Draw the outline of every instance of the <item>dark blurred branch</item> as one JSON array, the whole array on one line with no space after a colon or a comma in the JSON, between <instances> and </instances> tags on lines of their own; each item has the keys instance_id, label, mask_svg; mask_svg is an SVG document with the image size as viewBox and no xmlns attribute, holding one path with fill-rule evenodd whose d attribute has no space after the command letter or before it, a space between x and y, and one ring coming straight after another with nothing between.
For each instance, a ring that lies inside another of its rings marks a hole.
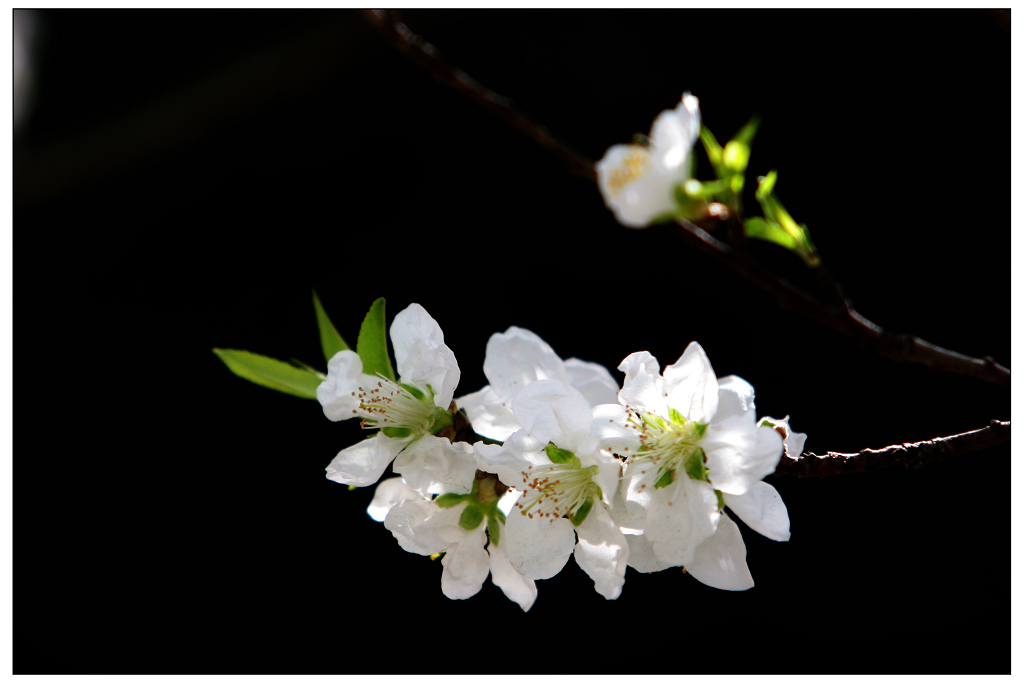
<instances>
[{"instance_id":1,"label":"dark blurred branch","mask_svg":"<svg viewBox=\"0 0 1024 683\"><path fill-rule=\"evenodd\" d=\"M773 475L805 477L822 477L846 473L864 473L876 471L899 465L915 469L929 463L942 461L962 454L984 450L1008 442L1010 438L1010 423L993 420L985 428L926 441L889 446L878 450L867 449L851 454L829 452L822 455L805 453L797 458L783 456Z\"/></svg>"},{"instance_id":2,"label":"dark blurred branch","mask_svg":"<svg viewBox=\"0 0 1024 683\"><path fill-rule=\"evenodd\" d=\"M526 134L545 147L564 159L576 173L596 182L596 173L591 162L550 133L546 128L517 109L509 99L487 88L460 69L448 63L434 46L413 32L388 10L365 10L366 16L404 53L432 74L437 80L462 93L489 111Z\"/></svg>"},{"instance_id":3,"label":"dark blurred branch","mask_svg":"<svg viewBox=\"0 0 1024 683\"><path fill-rule=\"evenodd\" d=\"M853 339L861 347L894 361L920 363L933 370L965 375L1010 388L1010 371L990 357L978 359L943 348L912 335L890 332L860 315L843 294L840 287L821 265L814 270L825 291L828 303L821 303L755 263L746 253L734 249L688 221L680 220L681 235L688 243L713 256L756 285L776 296L781 307L796 311ZM596 183L597 178L591 161L566 146L541 125L513 107L510 100L492 91L440 57L438 50L400 22L388 10L369 10L365 13L403 52L427 70L438 80L466 95L566 160L575 171Z\"/></svg>"}]
</instances>

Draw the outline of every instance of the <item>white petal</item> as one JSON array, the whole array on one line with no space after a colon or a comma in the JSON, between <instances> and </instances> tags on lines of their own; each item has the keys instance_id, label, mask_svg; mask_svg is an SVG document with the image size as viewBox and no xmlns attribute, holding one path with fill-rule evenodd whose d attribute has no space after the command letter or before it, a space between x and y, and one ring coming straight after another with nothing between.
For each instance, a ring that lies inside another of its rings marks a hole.
<instances>
[{"instance_id":1,"label":"white petal","mask_svg":"<svg viewBox=\"0 0 1024 683\"><path fill-rule=\"evenodd\" d=\"M434 401L436 406L446 408L450 405L461 374L453 352L444 343L443 333L435 320L418 304L412 304L396 316L391 327L391 336L399 375L402 382L425 388L429 385L435 394Z\"/></svg>"},{"instance_id":2,"label":"white petal","mask_svg":"<svg viewBox=\"0 0 1024 683\"><path fill-rule=\"evenodd\" d=\"M513 489L509 489L499 500L498 505L498 509L507 516L510 514L515 504L522 495L522 493Z\"/></svg>"},{"instance_id":3,"label":"white petal","mask_svg":"<svg viewBox=\"0 0 1024 683\"><path fill-rule=\"evenodd\" d=\"M504 445L484 444L480 442L473 445L476 461L476 467L482 471L497 474L500 481L507 486L518 486L523 478L522 473L535 463L524 456L523 451L513 448L508 441Z\"/></svg>"},{"instance_id":4,"label":"white petal","mask_svg":"<svg viewBox=\"0 0 1024 683\"><path fill-rule=\"evenodd\" d=\"M565 564L573 550L575 539L574 526L565 518L542 518L536 515L531 519L516 509L508 516L501 542L505 547L505 551L512 566L519 573L534 580L550 578L559 572Z\"/></svg>"},{"instance_id":5,"label":"white petal","mask_svg":"<svg viewBox=\"0 0 1024 683\"><path fill-rule=\"evenodd\" d=\"M453 443L446 438L429 435L425 435L406 447L396 458L394 464L394 471L402 476L409 486L426 494L453 493L468 493L471 489L477 467L471 444L463 442Z\"/></svg>"},{"instance_id":6,"label":"white petal","mask_svg":"<svg viewBox=\"0 0 1024 683\"><path fill-rule=\"evenodd\" d=\"M662 389L663 381L659 374L660 370L657 360L647 351L631 353L619 364L618 369L626 374L622 388L619 392L619 403L659 414L666 414L665 399Z\"/></svg>"},{"instance_id":7,"label":"white petal","mask_svg":"<svg viewBox=\"0 0 1024 683\"><path fill-rule=\"evenodd\" d=\"M605 404L593 407L593 419L591 427L591 434L599 439L601 447L616 454L627 456L631 453L635 453L639 447L640 442L636 432L627 428L629 412L625 407L617 404Z\"/></svg>"},{"instance_id":8,"label":"white petal","mask_svg":"<svg viewBox=\"0 0 1024 683\"><path fill-rule=\"evenodd\" d=\"M647 535L625 535L629 547L628 566L632 567L637 571L647 573L659 571L676 566L659 558L654 551L653 545Z\"/></svg>"},{"instance_id":9,"label":"white petal","mask_svg":"<svg viewBox=\"0 0 1024 683\"><path fill-rule=\"evenodd\" d=\"M492 582L501 589L508 598L520 605L523 611L529 611L537 596L537 589L534 581L525 577L514 570L506 557L503 544L496 545L492 542L486 547L490 557L490 569Z\"/></svg>"},{"instance_id":10,"label":"white petal","mask_svg":"<svg viewBox=\"0 0 1024 683\"><path fill-rule=\"evenodd\" d=\"M717 379L704 351L697 342L691 342L677 362L664 370L664 390L668 406L676 410L689 420L703 424L710 423L718 408L719 393Z\"/></svg>"},{"instance_id":11,"label":"white petal","mask_svg":"<svg viewBox=\"0 0 1024 683\"><path fill-rule=\"evenodd\" d=\"M589 404L579 391L561 382L550 380L539 380L520 390L513 402L513 410L516 420L530 436L543 442L553 442L561 448L575 451L590 434L592 419L592 411Z\"/></svg>"},{"instance_id":12,"label":"white petal","mask_svg":"<svg viewBox=\"0 0 1024 683\"><path fill-rule=\"evenodd\" d=\"M358 387L374 379L362 372L362 361L354 351L344 350L335 354L328 362L328 378L316 388L317 397L323 408L325 415L334 422L354 417L360 403Z\"/></svg>"},{"instance_id":13,"label":"white petal","mask_svg":"<svg viewBox=\"0 0 1024 683\"><path fill-rule=\"evenodd\" d=\"M757 428L748 414L743 416L734 416L720 422L716 421L709 425L701 443L707 457L706 465L709 471L709 477L716 490L735 495L742 495L765 476L774 471L782 452L782 437L771 427Z\"/></svg>"},{"instance_id":14,"label":"white petal","mask_svg":"<svg viewBox=\"0 0 1024 683\"><path fill-rule=\"evenodd\" d=\"M718 378L719 396L719 402L718 409L715 415L715 420L719 421L735 415L743 415L754 410L754 389L748 382L734 375Z\"/></svg>"},{"instance_id":15,"label":"white petal","mask_svg":"<svg viewBox=\"0 0 1024 683\"><path fill-rule=\"evenodd\" d=\"M368 515L376 521L383 522L391 508L404 500L421 500L425 497L419 492L407 485L401 477L394 477L381 481L377 486L373 498L367 509Z\"/></svg>"},{"instance_id":16,"label":"white petal","mask_svg":"<svg viewBox=\"0 0 1024 683\"><path fill-rule=\"evenodd\" d=\"M650 492L654 489L650 483L641 488L649 478L645 476L639 475L639 470L627 470L627 474L620 483L613 499L613 504L611 508L611 515L625 535L635 535L642 534L647 525L648 511L651 504L651 497Z\"/></svg>"},{"instance_id":17,"label":"white petal","mask_svg":"<svg viewBox=\"0 0 1024 683\"><path fill-rule=\"evenodd\" d=\"M616 403L619 386L610 373L603 365L574 358L570 358L563 362L569 379L569 384L579 390L591 405Z\"/></svg>"},{"instance_id":18,"label":"white petal","mask_svg":"<svg viewBox=\"0 0 1024 683\"><path fill-rule=\"evenodd\" d=\"M598 466L598 472L593 479L601 488L603 502L608 505L612 505L619 485L619 480L622 474L622 462L606 451L602 450L595 450L589 453L581 449L577 454L580 458L582 467L586 468L593 464Z\"/></svg>"},{"instance_id":19,"label":"white petal","mask_svg":"<svg viewBox=\"0 0 1024 683\"><path fill-rule=\"evenodd\" d=\"M768 483L759 480L746 493L740 496L724 494L725 503L735 514L753 530L773 540L787 542L790 538L790 523L787 509L776 489Z\"/></svg>"},{"instance_id":20,"label":"white petal","mask_svg":"<svg viewBox=\"0 0 1024 683\"><path fill-rule=\"evenodd\" d=\"M695 550L704 540L712 535L721 516L717 510L717 499L710 484L693 480L681 473L677 473L676 482L652 492L645 532L652 543L656 553L660 559L673 565L686 565L693 560Z\"/></svg>"},{"instance_id":21,"label":"white petal","mask_svg":"<svg viewBox=\"0 0 1024 683\"><path fill-rule=\"evenodd\" d=\"M754 583L745 560L746 552L739 527L724 514L719 521L716 533L697 548L693 562L686 563L686 570L698 580L706 585L724 590L741 591L754 587Z\"/></svg>"},{"instance_id":22,"label":"white petal","mask_svg":"<svg viewBox=\"0 0 1024 683\"><path fill-rule=\"evenodd\" d=\"M448 549L442 560L443 570L441 582L443 594L451 599L467 599L478 593L490 570L490 557L484 548L486 537L482 527L466 536L463 541Z\"/></svg>"},{"instance_id":23,"label":"white petal","mask_svg":"<svg viewBox=\"0 0 1024 683\"><path fill-rule=\"evenodd\" d=\"M390 510L384 520L384 525L394 536L404 550L421 555L428 555L443 551L452 543L451 537L440 535L436 532L436 527L423 527L424 522L442 511L430 500L402 500ZM458 521L457 516L454 521Z\"/></svg>"},{"instance_id":24,"label":"white petal","mask_svg":"<svg viewBox=\"0 0 1024 683\"><path fill-rule=\"evenodd\" d=\"M578 564L594 581L596 591L607 599L615 599L620 595L624 581L624 577L629 555L629 548L626 538L612 520L603 504L596 503L586 518L576 529L579 540L574 549L574 555Z\"/></svg>"},{"instance_id":25,"label":"white petal","mask_svg":"<svg viewBox=\"0 0 1024 683\"><path fill-rule=\"evenodd\" d=\"M651 140L652 159L657 170L673 174L678 178L677 182L686 181L687 161L700 130L700 117L697 98L687 93L683 97L681 103L673 110L663 111L653 123L650 136Z\"/></svg>"},{"instance_id":26,"label":"white petal","mask_svg":"<svg viewBox=\"0 0 1024 683\"><path fill-rule=\"evenodd\" d=\"M565 382L568 378L563 362L554 352L549 345L532 331L512 326L506 332L493 334L487 344L484 365L484 372L493 390L505 405L511 407L513 399L522 388L538 380L554 379Z\"/></svg>"},{"instance_id":27,"label":"white petal","mask_svg":"<svg viewBox=\"0 0 1024 683\"><path fill-rule=\"evenodd\" d=\"M339 452L326 469L327 478L340 483L357 486L366 486L376 483L385 470L404 445L403 441L392 439L381 434L377 434Z\"/></svg>"},{"instance_id":28,"label":"white petal","mask_svg":"<svg viewBox=\"0 0 1024 683\"><path fill-rule=\"evenodd\" d=\"M489 385L476 392L455 399L457 406L465 410L474 431L479 435L499 441L504 441L513 433L520 428L511 409L505 405Z\"/></svg>"}]
</instances>

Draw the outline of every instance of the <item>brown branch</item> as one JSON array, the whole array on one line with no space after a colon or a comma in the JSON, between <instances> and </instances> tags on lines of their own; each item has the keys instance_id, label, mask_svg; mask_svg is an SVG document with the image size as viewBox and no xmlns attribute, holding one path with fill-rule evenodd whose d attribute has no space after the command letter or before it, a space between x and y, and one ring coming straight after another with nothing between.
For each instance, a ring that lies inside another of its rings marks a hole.
<instances>
[{"instance_id":1,"label":"brown branch","mask_svg":"<svg viewBox=\"0 0 1024 683\"><path fill-rule=\"evenodd\" d=\"M533 120L515 107L511 100L489 89L458 68L448 63L434 46L412 31L388 10L366 10L365 15L404 53L433 75L435 79L462 93L492 113L523 132L546 148L563 158L577 174L596 183L596 173L591 162L557 138L538 122Z\"/></svg>"},{"instance_id":2,"label":"brown branch","mask_svg":"<svg viewBox=\"0 0 1024 683\"><path fill-rule=\"evenodd\" d=\"M733 248L688 221L677 220L683 229L679 234L691 245L713 256L756 285L776 296L780 307L796 311L854 340L860 347L895 361L920 363L933 370L965 375L1010 388L1010 371L990 357L978 359L935 345L913 335L889 332L858 313L843 294L840 287L822 265L814 269L828 300L827 304L821 303L755 263L744 251ZM597 180L592 162L566 146L541 125L513 107L510 100L492 91L441 58L437 49L417 35L386 10L371 10L366 14L405 53L433 74L435 78L464 94L566 160L575 171L593 182Z\"/></svg>"},{"instance_id":3,"label":"brown branch","mask_svg":"<svg viewBox=\"0 0 1024 683\"><path fill-rule=\"evenodd\" d=\"M784 456L774 472L775 476L823 477L837 474L874 472L898 465L914 470L928 463L942 461L962 454L979 451L1005 443L1010 440L1010 423L993 420L985 428L926 441L889 446L878 450L868 449L852 454L828 452L822 456L807 452L796 458Z\"/></svg>"}]
</instances>

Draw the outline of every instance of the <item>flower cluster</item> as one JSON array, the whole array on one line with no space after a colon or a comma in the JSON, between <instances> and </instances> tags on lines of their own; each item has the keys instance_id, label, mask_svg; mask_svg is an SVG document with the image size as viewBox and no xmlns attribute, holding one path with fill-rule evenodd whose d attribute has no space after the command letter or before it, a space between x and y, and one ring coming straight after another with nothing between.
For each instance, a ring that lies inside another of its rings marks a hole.
<instances>
[{"instance_id":1,"label":"flower cluster","mask_svg":"<svg viewBox=\"0 0 1024 683\"><path fill-rule=\"evenodd\" d=\"M535 333L516 327L490 337L483 366L488 386L452 401L461 372L437 322L415 303L397 315L390 329L399 380L365 374L358 354L340 350L328 363L328 376L316 391L327 417L335 421L357 417L374 435L341 451L326 469L329 480L356 486L376 485L390 463L398 476L380 481L368 511L408 552L442 557L442 592L452 600L476 595L487 576L526 611L537 598L536 581L556 575L572 555L603 597L614 600L621 594L628 565L644 573L680 566L704 584L732 591L753 587L740 530L725 508L754 530L777 541L789 540L789 514L775 489L761 480L774 469L784 451L798 456L805 436L790 432L787 419L756 418L752 385L735 376L717 378L701 346L691 342L677 362L663 370L648 352L631 353L617 368L626 375L621 385L600 364L561 358Z\"/></svg>"}]
</instances>

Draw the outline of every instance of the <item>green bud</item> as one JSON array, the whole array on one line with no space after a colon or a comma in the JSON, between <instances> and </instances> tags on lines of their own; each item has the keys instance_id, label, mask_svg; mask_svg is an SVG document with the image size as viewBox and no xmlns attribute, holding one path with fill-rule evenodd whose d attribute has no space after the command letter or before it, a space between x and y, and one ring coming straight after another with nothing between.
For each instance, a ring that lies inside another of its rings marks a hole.
<instances>
[{"instance_id":1,"label":"green bud","mask_svg":"<svg viewBox=\"0 0 1024 683\"><path fill-rule=\"evenodd\" d=\"M484 518L483 512L478 506L470 504L465 509L461 515L459 521L459 525L466 530L473 530L479 527Z\"/></svg>"},{"instance_id":2,"label":"green bud","mask_svg":"<svg viewBox=\"0 0 1024 683\"><path fill-rule=\"evenodd\" d=\"M725 508L725 504L724 496L720 490L714 489L718 503L718 511L720 512Z\"/></svg>"},{"instance_id":3,"label":"green bud","mask_svg":"<svg viewBox=\"0 0 1024 683\"><path fill-rule=\"evenodd\" d=\"M499 545L501 530L501 526L496 517L490 516L487 520L487 528L491 543L496 546Z\"/></svg>"},{"instance_id":4,"label":"green bud","mask_svg":"<svg viewBox=\"0 0 1024 683\"><path fill-rule=\"evenodd\" d=\"M702 449L698 448L688 455L686 457L684 461L684 467L688 476L692 479L700 481L707 481L707 475L708 471L704 466L704 453Z\"/></svg>"},{"instance_id":5,"label":"green bud","mask_svg":"<svg viewBox=\"0 0 1024 683\"><path fill-rule=\"evenodd\" d=\"M587 517L593 506L594 498L590 497L579 507L575 513L568 516L574 526L579 526Z\"/></svg>"},{"instance_id":6,"label":"green bud","mask_svg":"<svg viewBox=\"0 0 1024 683\"><path fill-rule=\"evenodd\" d=\"M449 508L459 504L467 500L470 496L467 494L446 493L439 496L434 502L441 508Z\"/></svg>"},{"instance_id":7,"label":"green bud","mask_svg":"<svg viewBox=\"0 0 1024 683\"><path fill-rule=\"evenodd\" d=\"M675 470L667 470L658 478L654 485L655 488L661 488L665 487L669 485L674 481L675 475Z\"/></svg>"},{"instance_id":8,"label":"green bud","mask_svg":"<svg viewBox=\"0 0 1024 683\"><path fill-rule=\"evenodd\" d=\"M412 432L411 428L401 427L382 427L381 432L387 436L393 438L404 438L410 436Z\"/></svg>"},{"instance_id":9,"label":"green bud","mask_svg":"<svg viewBox=\"0 0 1024 683\"><path fill-rule=\"evenodd\" d=\"M565 449L558 448L553 442L550 442L544 449L552 463L559 464L568 464L574 461L578 464L579 463L578 459L573 452Z\"/></svg>"}]
</instances>

